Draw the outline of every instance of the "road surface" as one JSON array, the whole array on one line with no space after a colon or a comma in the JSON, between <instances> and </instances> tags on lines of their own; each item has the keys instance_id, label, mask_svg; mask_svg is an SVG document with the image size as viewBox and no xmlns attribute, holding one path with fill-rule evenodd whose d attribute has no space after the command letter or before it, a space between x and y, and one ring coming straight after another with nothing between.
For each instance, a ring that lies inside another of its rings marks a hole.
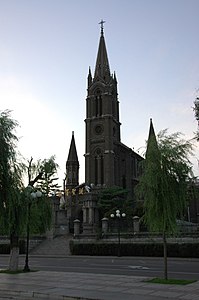
<instances>
[{"instance_id":1,"label":"road surface","mask_svg":"<svg viewBox=\"0 0 199 300\"><path fill-rule=\"evenodd\" d=\"M132 276L139 276L162 277L164 268L163 262L163 258L135 257L105 257L83 256L57 257L49 257L33 256L29 255L29 265L31 269L46 271L73 272L100 274L111 274ZM170 278L187 279L195 279L199 280L199 259L190 259L168 258L168 272ZM8 265L9 256L4 255L0 255L0 269L5 269ZM20 258L19 265L23 269L25 258L23 254Z\"/></svg>"}]
</instances>

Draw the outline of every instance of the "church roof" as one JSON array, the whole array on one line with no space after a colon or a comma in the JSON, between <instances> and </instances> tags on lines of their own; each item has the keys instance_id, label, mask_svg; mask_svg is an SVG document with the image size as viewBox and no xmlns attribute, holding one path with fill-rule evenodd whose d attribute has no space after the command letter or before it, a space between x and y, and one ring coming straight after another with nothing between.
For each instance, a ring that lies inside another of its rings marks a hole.
<instances>
[{"instance_id":1,"label":"church roof","mask_svg":"<svg viewBox=\"0 0 199 300\"><path fill-rule=\"evenodd\" d=\"M71 142L68 156L67 163L70 162L77 162L78 164L78 159L76 147L74 135L74 131L73 130L72 135Z\"/></svg>"},{"instance_id":2,"label":"church roof","mask_svg":"<svg viewBox=\"0 0 199 300\"><path fill-rule=\"evenodd\" d=\"M103 30L103 27L101 27L101 36L100 38L98 51L96 63L94 77L95 78L99 77L105 80L106 78L110 76L110 70L109 65L108 58L105 41Z\"/></svg>"}]
</instances>

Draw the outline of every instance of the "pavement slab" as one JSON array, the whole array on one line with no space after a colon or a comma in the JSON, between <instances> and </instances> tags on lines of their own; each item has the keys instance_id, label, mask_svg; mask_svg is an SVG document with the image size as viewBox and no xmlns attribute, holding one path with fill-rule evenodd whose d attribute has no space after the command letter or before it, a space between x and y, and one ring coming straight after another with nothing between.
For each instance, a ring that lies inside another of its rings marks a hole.
<instances>
[{"instance_id":1,"label":"pavement slab","mask_svg":"<svg viewBox=\"0 0 199 300\"><path fill-rule=\"evenodd\" d=\"M149 277L117 275L107 275L86 273L62 272L57 272L37 271L39 272L22 273L13 275L0 273L0 300L3 299L39 299L62 300L72 300L76 299L81 300L86 300L90 299L97 300L119 300L123 299L128 300L164 300L168 299L185 300L199 300L199 284L198 282L185 286L148 283L146 281Z\"/></svg>"}]
</instances>

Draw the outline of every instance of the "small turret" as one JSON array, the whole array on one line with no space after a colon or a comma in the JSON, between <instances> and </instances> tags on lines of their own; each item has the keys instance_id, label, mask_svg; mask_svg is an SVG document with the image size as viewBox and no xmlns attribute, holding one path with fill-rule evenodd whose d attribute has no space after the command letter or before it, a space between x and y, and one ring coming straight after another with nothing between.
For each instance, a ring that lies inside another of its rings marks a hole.
<instances>
[{"instance_id":1,"label":"small turret","mask_svg":"<svg viewBox=\"0 0 199 300\"><path fill-rule=\"evenodd\" d=\"M88 89L91 85L92 83L92 76L90 67L89 66L89 71L87 79L88 81Z\"/></svg>"},{"instance_id":2,"label":"small turret","mask_svg":"<svg viewBox=\"0 0 199 300\"><path fill-rule=\"evenodd\" d=\"M117 83L116 72L114 70L114 75L113 78L116 85Z\"/></svg>"}]
</instances>

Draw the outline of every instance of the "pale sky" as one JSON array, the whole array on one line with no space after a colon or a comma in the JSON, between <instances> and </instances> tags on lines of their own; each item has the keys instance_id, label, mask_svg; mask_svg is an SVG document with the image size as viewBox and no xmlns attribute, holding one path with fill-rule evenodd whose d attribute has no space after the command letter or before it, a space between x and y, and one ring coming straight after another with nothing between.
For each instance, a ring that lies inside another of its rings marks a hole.
<instances>
[{"instance_id":1,"label":"pale sky","mask_svg":"<svg viewBox=\"0 0 199 300\"><path fill-rule=\"evenodd\" d=\"M100 20L105 19L104 32L111 72L117 73L120 106L121 136L122 142L136 151L140 148L142 154L148 134L149 126L149 119L152 117L156 133L163 129L168 128L170 133L181 131L186 139L191 139L197 129L197 125L192 108L199 84L199 0L43 0L0 0L0 110L8 109L12 110L12 117L16 119L20 125L18 132L20 139L19 148L23 156L28 159L32 156L34 160L47 158L55 154L57 162L60 166L59 175L61 184L64 177L65 167L71 139L72 131L75 132L76 145L80 164L80 183L84 182L85 118L87 79L88 69L90 65L93 75L100 35ZM199 174L197 163L199 156L198 144L193 159L195 175Z\"/></svg>"}]
</instances>

